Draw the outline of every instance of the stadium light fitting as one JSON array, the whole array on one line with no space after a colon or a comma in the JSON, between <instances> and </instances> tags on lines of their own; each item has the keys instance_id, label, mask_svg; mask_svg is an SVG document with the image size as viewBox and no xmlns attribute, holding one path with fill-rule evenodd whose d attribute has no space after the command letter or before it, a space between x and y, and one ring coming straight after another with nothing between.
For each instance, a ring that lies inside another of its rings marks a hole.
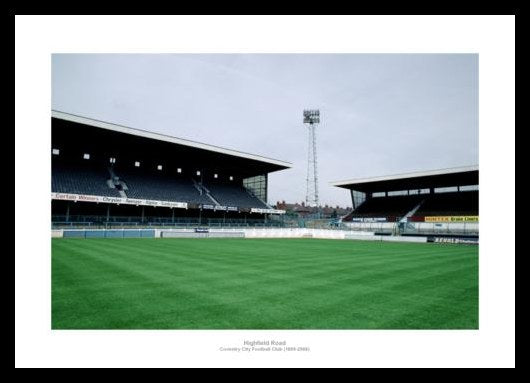
<instances>
[{"instance_id":1,"label":"stadium light fitting","mask_svg":"<svg viewBox=\"0 0 530 383\"><path fill-rule=\"evenodd\" d=\"M182 173L182 169L181 168L177 168L177 173Z\"/></svg>"},{"instance_id":2,"label":"stadium light fitting","mask_svg":"<svg viewBox=\"0 0 530 383\"><path fill-rule=\"evenodd\" d=\"M214 174L214 178L217 179L218 178L218 174Z\"/></svg>"},{"instance_id":3,"label":"stadium light fitting","mask_svg":"<svg viewBox=\"0 0 530 383\"><path fill-rule=\"evenodd\" d=\"M140 167L140 162L139 161L135 161L135 165L134 163L135 167Z\"/></svg>"},{"instance_id":4,"label":"stadium light fitting","mask_svg":"<svg viewBox=\"0 0 530 383\"><path fill-rule=\"evenodd\" d=\"M112 157L110 157L109 162L113 164L116 162L116 158Z\"/></svg>"},{"instance_id":5,"label":"stadium light fitting","mask_svg":"<svg viewBox=\"0 0 530 383\"><path fill-rule=\"evenodd\" d=\"M304 110L303 113L303 122L306 123L312 124L316 123L320 123L320 111L316 109L314 110Z\"/></svg>"},{"instance_id":6,"label":"stadium light fitting","mask_svg":"<svg viewBox=\"0 0 530 383\"><path fill-rule=\"evenodd\" d=\"M158 169L159 171L163 169L162 165L158 165L157 167L157 171Z\"/></svg>"},{"instance_id":7,"label":"stadium light fitting","mask_svg":"<svg viewBox=\"0 0 530 383\"><path fill-rule=\"evenodd\" d=\"M233 181L233 176L230 176L229 179L231 181Z\"/></svg>"},{"instance_id":8,"label":"stadium light fitting","mask_svg":"<svg viewBox=\"0 0 530 383\"><path fill-rule=\"evenodd\" d=\"M52 154L54 155L58 155L60 154L60 150L58 149L54 149L56 148L52 149Z\"/></svg>"},{"instance_id":9,"label":"stadium light fitting","mask_svg":"<svg viewBox=\"0 0 530 383\"><path fill-rule=\"evenodd\" d=\"M83 156L83 157L85 160L89 160L90 158L90 154L89 153L85 153Z\"/></svg>"},{"instance_id":10,"label":"stadium light fitting","mask_svg":"<svg viewBox=\"0 0 530 383\"><path fill-rule=\"evenodd\" d=\"M196 173L197 176L200 176L201 174L200 170L199 172L198 170Z\"/></svg>"}]
</instances>

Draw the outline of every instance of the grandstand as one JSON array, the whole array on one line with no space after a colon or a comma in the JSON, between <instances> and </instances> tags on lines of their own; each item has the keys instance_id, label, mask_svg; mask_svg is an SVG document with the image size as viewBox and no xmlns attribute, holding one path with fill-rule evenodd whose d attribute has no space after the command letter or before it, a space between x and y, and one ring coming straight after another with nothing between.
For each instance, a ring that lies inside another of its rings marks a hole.
<instances>
[{"instance_id":1,"label":"grandstand","mask_svg":"<svg viewBox=\"0 0 530 383\"><path fill-rule=\"evenodd\" d=\"M479 173L478 166L464 167L352 180L334 182L332 185L349 190L352 198L353 210L342 218L343 225L360 230L374 230L393 234L416 235L442 234L448 236L478 236L478 195Z\"/></svg>"},{"instance_id":2,"label":"grandstand","mask_svg":"<svg viewBox=\"0 0 530 383\"><path fill-rule=\"evenodd\" d=\"M232 225L251 226L261 224L285 212L267 204L268 173L289 168L289 163L260 156L113 124L57 111L52 111L52 221L54 226L97 225L127 224L202 225L212 222L227 222Z\"/></svg>"}]
</instances>

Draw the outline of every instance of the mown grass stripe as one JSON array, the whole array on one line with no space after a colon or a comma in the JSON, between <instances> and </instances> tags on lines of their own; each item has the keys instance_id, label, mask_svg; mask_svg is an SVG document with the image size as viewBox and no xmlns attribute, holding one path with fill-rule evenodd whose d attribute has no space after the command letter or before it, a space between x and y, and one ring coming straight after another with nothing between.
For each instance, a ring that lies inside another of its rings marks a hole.
<instances>
[{"instance_id":1,"label":"mown grass stripe","mask_svg":"<svg viewBox=\"0 0 530 383\"><path fill-rule=\"evenodd\" d=\"M478 328L478 248L454 245L414 244L306 239L91 239L61 239L52 241L52 328L352 328Z\"/></svg>"}]
</instances>

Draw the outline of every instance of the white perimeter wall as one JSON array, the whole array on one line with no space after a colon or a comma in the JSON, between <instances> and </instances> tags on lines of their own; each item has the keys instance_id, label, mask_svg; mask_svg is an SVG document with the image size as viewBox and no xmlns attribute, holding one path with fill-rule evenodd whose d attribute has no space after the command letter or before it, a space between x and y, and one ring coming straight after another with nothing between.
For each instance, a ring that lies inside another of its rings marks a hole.
<instances>
[{"instance_id":1,"label":"white perimeter wall","mask_svg":"<svg viewBox=\"0 0 530 383\"><path fill-rule=\"evenodd\" d=\"M241 229L235 228L233 229L211 229L210 233L222 232L223 233L244 233L245 238L310 238L333 239L367 240L378 241L409 242L426 242L428 237L405 237L383 236L376 235L372 232L356 232L336 230L301 228L243 228ZM155 237L160 237L160 231L166 231L194 233L194 229L164 229L155 231Z\"/></svg>"},{"instance_id":2,"label":"white perimeter wall","mask_svg":"<svg viewBox=\"0 0 530 383\"><path fill-rule=\"evenodd\" d=\"M356 232L336 230L301 228L250 228L238 229L235 228L231 229L216 229L210 230L211 237L221 237L215 235L215 233L222 234L229 236L230 233L243 233L245 238L317 238L321 239L362 240L400 242L427 242L427 237L387 236L374 235L374 232ZM196 232L192 229L155 229L155 238L161 238L161 232L187 233L191 236ZM52 230L51 234L53 238L58 238L63 237L63 229L59 230ZM197 233L197 237L204 237L206 233Z\"/></svg>"}]
</instances>

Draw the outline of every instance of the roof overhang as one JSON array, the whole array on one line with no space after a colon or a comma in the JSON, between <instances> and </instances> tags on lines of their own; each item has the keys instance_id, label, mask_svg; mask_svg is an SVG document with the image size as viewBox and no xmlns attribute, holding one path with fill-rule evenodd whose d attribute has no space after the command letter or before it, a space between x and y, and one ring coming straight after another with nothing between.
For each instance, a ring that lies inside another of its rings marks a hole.
<instances>
[{"instance_id":1,"label":"roof overhang","mask_svg":"<svg viewBox=\"0 0 530 383\"><path fill-rule=\"evenodd\" d=\"M52 109L52 118L54 118L107 130L144 138L170 143L221 154L249 160L257 161L266 164L274 165L283 169L291 168L292 164L288 162L248 153L207 144L184 139L147 131L128 127L85 117L58 111Z\"/></svg>"},{"instance_id":2,"label":"roof overhang","mask_svg":"<svg viewBox=\"0 0 530 383\"><path fill-rule=\"evenodd\" d=\"M445 169L441 169L400 174L365 178L354 179L332 182L331 185L342 188L364 192L374 192L404 190L411 190L415 189L445 187L453 186L478 185L478 180L479 170L478 165L469 166Z\"/></svg>"}]
</instances>

